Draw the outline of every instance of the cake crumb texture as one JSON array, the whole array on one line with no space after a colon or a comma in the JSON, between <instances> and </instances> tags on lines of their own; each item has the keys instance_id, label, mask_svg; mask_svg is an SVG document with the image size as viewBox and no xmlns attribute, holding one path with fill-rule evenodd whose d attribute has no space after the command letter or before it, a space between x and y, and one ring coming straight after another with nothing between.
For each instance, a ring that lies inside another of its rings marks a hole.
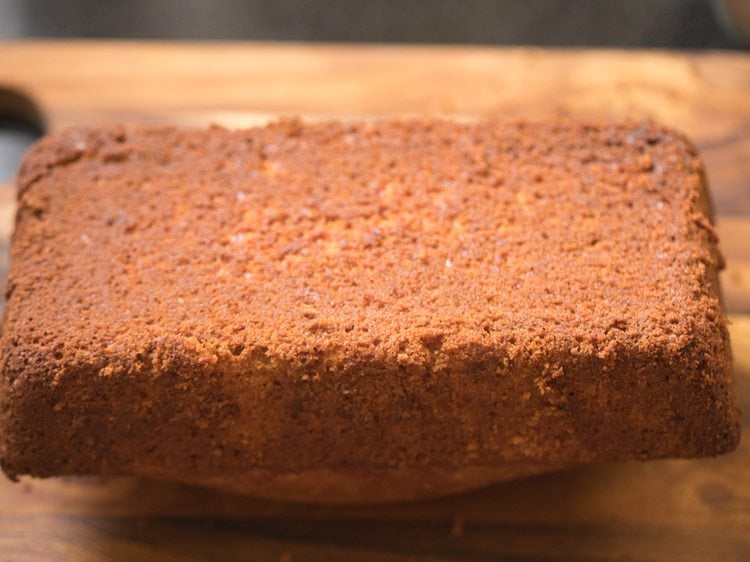
<instances>
[{"instance_id":1,"label":"cake crumb texture","mask_svg":"<svg viewBox=\"0 0 750 562\"><path fill-rule=\"evenodd\" d=\"M18 178L19 205L7 284L1 355L0 460L8 475L143 474L293 499L356 500L423 497L552 468L602 460L716 455L734 449L739 438L739 417L731 377L731 354L716 273L723 265L711 219L703 166L693 145L682 135L653 123L559 120L532 122L406 120L360 123L283 121L248 130L119 127L68 130L43 138L26 156Z\"/></svg>"}]
</instances>

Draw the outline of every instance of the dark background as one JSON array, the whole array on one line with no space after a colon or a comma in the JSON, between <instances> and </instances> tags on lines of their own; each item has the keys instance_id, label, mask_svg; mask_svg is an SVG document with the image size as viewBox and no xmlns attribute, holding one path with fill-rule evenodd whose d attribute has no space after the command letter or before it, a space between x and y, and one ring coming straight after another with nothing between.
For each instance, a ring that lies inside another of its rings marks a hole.
<instances>
[{"instance_id":1,"label":"dark background","mask_svg":"<svg viewBox=\"0 0 750 562\"><path fill-rule=\"evenodd\" d=\"M0 38L40 37L155 38L386 42L414 42L632 47L711 48L730 48L734 45L723 32L710 0L394 0L372 1L342 0L137 0L123 1L103 0L0 0Z\"/></svg>"}]
</instances>

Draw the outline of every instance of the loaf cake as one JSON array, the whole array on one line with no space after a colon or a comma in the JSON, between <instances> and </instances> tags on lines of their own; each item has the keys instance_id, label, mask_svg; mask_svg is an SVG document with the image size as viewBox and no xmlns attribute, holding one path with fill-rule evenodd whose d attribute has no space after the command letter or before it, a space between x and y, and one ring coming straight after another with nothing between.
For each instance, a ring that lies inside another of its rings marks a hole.
<instances>
[{"instance_id":1,"label":"loaf cake","mask_svg":"<svg viewBox=\"0 0 750 562\"><path fill-rule=\"evenodd\" d=\"M280 499L331 502L392 501L448 494L507 479L591 462L718 455L734 449L739 439L739 414L732 381L730 345L716 275L722 264L710 213L704 169L693 145L681 134L652 123L563 120L461 123L439 120L305 123L291 118L248 130L116 127L71 129L42 138L25 156L18 179L18 205L0 353L0 461L7 476L135 475L180 481Z\"/></svg>"}]
</instances>

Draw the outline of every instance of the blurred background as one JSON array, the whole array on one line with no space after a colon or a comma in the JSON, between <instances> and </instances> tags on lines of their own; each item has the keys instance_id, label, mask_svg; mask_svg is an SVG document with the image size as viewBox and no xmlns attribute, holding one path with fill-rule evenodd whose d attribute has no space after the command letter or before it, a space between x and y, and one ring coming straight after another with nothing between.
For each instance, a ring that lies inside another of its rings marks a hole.
<instances>
[{"instance_id":1,"label":"blurred background","mask_svg":"<svg viewBox=\"0 0 750 562\"><path fill-rule=\"evenodd\" d=\"M57 37L270 40L379 42L475 43L480 44L684 48L733 48L742 45L738 14L750 10L747 0L385 0L374 1L340 0L132 0L125 2L110 0L0 0L0 38Z\"/></svg>"},{"instance_id":2,"label":"blurred background","mask_svg":"<svg viewBox=\"0 0 750 562\"><path fill-rule=\"evenodd\" d=\"M696 49L746 49L750 42L750 0L384 0L376 1L336 0L131 0L126 2L111 0L0 0L0 39L52 38L242 40L346 42L430 43L583 47ZM0 181L7 181L13 176L21 153L41 133L32 126L0 115Z\"/></svg>"}]
</instances>

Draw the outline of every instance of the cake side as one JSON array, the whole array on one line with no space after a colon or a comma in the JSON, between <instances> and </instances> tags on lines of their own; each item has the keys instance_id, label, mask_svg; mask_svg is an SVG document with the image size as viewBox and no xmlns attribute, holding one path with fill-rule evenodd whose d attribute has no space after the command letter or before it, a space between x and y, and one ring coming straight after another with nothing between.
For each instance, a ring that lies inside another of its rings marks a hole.
<instances>
[{"instance_id":1,"label":"cake side","mask_svg":"<svg viewBox=\"0 0 750 562\"><path fill-rule=\"evenodd\" d=\"M651 124L583 123L572 121L459 124L439 121L307 125L293 121L245 131L118 128L68 131L41 141L26 157L19 180L19 206L2 343L2 467L9 475L140 474L214 485L264 495L325 500L401 499L457 491L496 480L589 461L721 454L737 446L739 426L726 325L714 273L721 264L708 211L703 169L693 146L680 135Z\"/></svg>"}]
</instances>

